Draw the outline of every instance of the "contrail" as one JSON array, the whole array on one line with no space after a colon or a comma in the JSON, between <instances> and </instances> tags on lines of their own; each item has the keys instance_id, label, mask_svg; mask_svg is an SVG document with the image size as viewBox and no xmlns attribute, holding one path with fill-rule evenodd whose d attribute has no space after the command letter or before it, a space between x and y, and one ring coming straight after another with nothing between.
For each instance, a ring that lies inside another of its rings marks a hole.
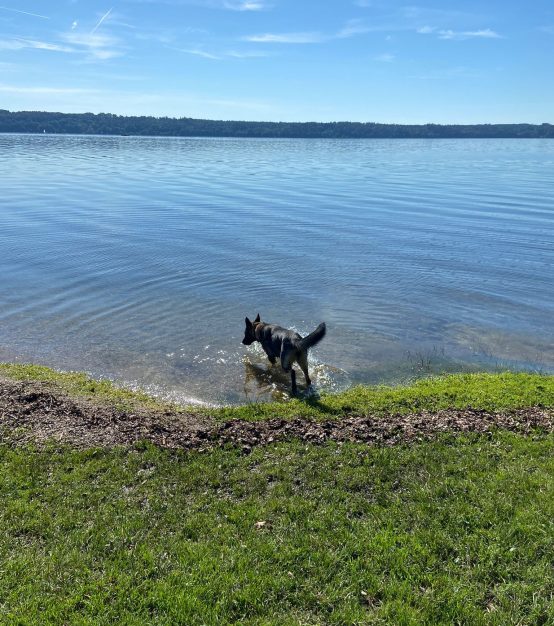
<instances>
[{"instance_id":1,"label":"contrail","mask_svg":"<svg viewBox=\"0 0 554 626\"><path fill-rule=\"evenodd\" d=\"M43 19L50 19L50 17L42 15L24 11L19 10L2 6L0 6L0 9L3 10L14 12L26 15L37 17Z\"/></svg>"},{"instance_id":2,"label":"contrail","mask_svg":"<svg viewBox=\"0 0 554 626\"><path fill-rule=\"evenodd\" d=\"M99 27L108 16L109 16L113 9L113 7L112 7L102 16L96 25L91 32L92 35Z\"/></svg>"}]
</instances>

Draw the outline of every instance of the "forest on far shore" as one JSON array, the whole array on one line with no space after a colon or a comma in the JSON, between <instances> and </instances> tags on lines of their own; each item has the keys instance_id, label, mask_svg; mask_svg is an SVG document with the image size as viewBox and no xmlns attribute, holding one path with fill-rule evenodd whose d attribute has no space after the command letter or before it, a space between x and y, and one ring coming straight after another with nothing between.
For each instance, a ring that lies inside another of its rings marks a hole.
<instances>
[{"instance_id":1,"label":"forest on far shore","mask_svg":"<svg viewBox=\"0 0 554 626\"><path fill-rule=\"evenodd\" d=\"M125 116L103 113L98 114L88 113L69 114L65 113L29 111L12 112L0 109L0 133L34 133L155 136L222 137L275 138L511 138L554 138L554 125L546 123L538 125L525 123L509 124L445 125L435 124L414 125L349 122L261 122L213 120L142 116Z\"/></svg>"}]
</instances>

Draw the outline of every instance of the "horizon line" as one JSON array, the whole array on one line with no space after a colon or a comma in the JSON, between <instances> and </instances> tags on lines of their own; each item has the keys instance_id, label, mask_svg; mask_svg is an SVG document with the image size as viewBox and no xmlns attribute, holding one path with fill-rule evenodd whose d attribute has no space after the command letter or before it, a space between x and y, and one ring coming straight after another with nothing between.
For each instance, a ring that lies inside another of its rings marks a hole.
<instances>
[{"instance_id":1,"label":"horizon line","mask_svg":"<svg viewBox=\"0 0 554 626\"><path fill-rule=\"evenodd\" d=\"M550 126L554 124L550 122L480 122L468 123L446 122L433 122L417 123L395 122L359 121L341 120L336 120L324 122L312 120L296 121L268 120L226 119L198 118L185 116L179 117L164 115L124 114L105 112L94 113L90 111L76 112L71 113L59 111L37 110L18 110L0 109L0 113L18 114L19 113L40 113L64 115L92 115L96 116L107 115L123 118L136 118L165 119L178 121L183 119L206 122L238 123L255 124L316 124L321 125L344 124L379 125L384 126L502 126L509 125Z\"/></svg>"}]
</instances>

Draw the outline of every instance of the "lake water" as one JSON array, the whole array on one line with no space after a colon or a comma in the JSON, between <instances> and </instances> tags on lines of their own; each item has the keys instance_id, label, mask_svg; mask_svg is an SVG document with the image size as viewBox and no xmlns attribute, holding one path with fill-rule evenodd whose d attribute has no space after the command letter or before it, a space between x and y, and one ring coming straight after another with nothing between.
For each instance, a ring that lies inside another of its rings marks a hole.
<instances>
[{"instance_id":1,"label":"lake water","mask_svg":"<svg viewBox=\"0 0 554 626\"><path fill-rule=\"evenodd\" d=\"M284 394L289 381L275 368L271 368L260 348L241 346L245 318L261 313L263 319L307 333L326 320L329 333L310 356L315 384L318 389L341 389L355 382L392 383L430 372L504 368L554 371L554 140L273 140L4 135L0 137L0 360L34 361L67 370L83 370L183 402L229 403L265 399Z\"/></svg>"}]
</instances>

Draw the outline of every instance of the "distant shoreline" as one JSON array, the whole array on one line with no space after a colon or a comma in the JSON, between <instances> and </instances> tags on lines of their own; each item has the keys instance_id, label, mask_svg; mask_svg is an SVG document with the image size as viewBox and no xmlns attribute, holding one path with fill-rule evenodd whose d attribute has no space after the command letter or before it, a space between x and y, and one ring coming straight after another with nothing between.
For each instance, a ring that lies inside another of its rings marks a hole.
<instances>
[{"instance_id":1,"label":"distant shoreline","mask_svg":"<svg viewBox=\"0 0 554 626\"><path fill-rule=\"evenodd\" d=\"M548 123L538 124L495 124L451 125L431 124L417 125L350 122L252 122L140 116L123 116L101 113L65 113L26 111L12 112L0 109L0 133L130 136L175 137L297 139L295 138L334 139L495 139L531 138L554 139L554 125Z\"/></svg>"}]
</instances>

